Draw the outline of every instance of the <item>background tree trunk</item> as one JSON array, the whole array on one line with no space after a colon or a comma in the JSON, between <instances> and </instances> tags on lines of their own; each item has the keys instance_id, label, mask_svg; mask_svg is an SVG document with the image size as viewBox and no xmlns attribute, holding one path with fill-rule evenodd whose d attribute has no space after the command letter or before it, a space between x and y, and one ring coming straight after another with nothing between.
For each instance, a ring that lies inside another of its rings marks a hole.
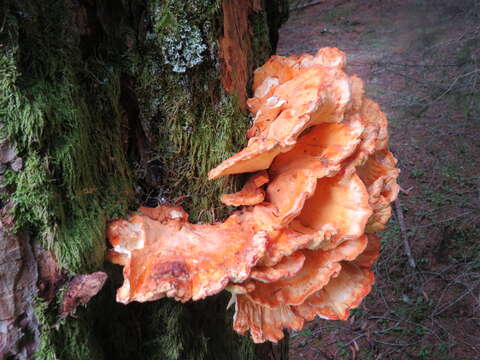
<instances>
[{"instance_id":1,"label":"background tree trunk","mask_svg":"<svg viewBox=\"0 0 480 360\"><path fill-rule=\"evenodd\" d=\"M285 0L162 1L158 0L113 1L109 0L6 1L1 8L0 113L0 190L2 195L0 233L0 272L7 275L0 278L0 358L27 359L34 353L37 359L233 359L287 359L283 357L268 357L279 351L267 346L255 350L248 338L236 335L231 329L232 313L225 310L227 299L223 293L198 303L182 304L169 300L123 306L115 302L115 289L122 283L121 268L103 262L106 248L105 233L107 222L143 205L153 206L165 202L182 204L189 213L192 221L210 221L221 218L230 211L218 201L219 195L238 188L240 178L207 182L207 171L243 146L248 122L244 101L249 96L252 70L265 61L276 46L278 26L286 19L287 7ZM110 276L103 289L87 306L78 308L75 317L58 317L62 296L74 275L104 270Z\"/></svg>"}]
</instances>

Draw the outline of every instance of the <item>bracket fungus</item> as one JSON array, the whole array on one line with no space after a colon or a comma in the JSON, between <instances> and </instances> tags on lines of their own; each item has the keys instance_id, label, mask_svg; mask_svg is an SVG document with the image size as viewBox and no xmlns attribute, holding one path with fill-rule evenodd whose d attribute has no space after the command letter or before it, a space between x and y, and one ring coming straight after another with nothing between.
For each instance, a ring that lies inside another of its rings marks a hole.
<instances>
[{"instance_id":1,"label":"bracket fungus","mask_svg":"<svg viewBox=\"0 0 480 360\"><path fill-rule=\"evenodd\" d=\"M172 297L182 302L202 299L226 289L232 293L232 301L235 305L234 328L241 335L249 330L254 342L277 341L282 338L284 329L300 330L305 322L317 317L344 320L369 292L374 281L373 273L370 268L379 256L380 242L375 232L383 229L391 214L390 205L398 193L396 160L388 148L387 119L376 103L364 97L362 80L355 75L349 77L344 71L346 55L336 48L321 48L317 54L286 57L274 56L255 72L253 82L254 97L246 101L255 121L247 134L249 140L246 147L210 171L209 178L213 179L230 174L251 173L244 187L238 193L222 195L221 199L224 204L240 207L223 222L211 224L190 224L186 212L180 207L159 206L155 208L142 207L128 219L115 220L109 225L108 238L112 247L108 255L110 261L123 265L124 283L117 293L117 300L124 303Z\"/></svg>"}]
</instances>

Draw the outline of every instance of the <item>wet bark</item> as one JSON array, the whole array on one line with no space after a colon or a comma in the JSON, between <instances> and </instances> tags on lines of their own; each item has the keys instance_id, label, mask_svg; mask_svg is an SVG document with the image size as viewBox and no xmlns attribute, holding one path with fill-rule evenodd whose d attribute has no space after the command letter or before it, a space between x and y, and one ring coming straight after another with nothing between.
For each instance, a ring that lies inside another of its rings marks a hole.
<instances>
[{"instance_id":1,"label":"wet bark","mask_svg":"<svg viewBox=\"0 0 480 360\"><path fill-rule=\"evenodd\" d=\"M205 172L242 146L248 121L244 100L249 96L252 73L273 51L276 45L278 28L286 16L286 2L281 0L163 1L56 0L51 2L8 1L1 6L1 71L0 128L0 190L1 194L0 267L0 358L17 359L157 359L179 360L222 359L286 359L286 341L280 346L265 345L256 349L247 337L240 337L231 330L231 313L226 311L227 295L221 294L197 303L181 304L168 300L124 306L115 302L115 289L122 283L121 268L103 262L106 247L105 230L108 221L126 214L140 205L154 206L160 203L181 203L190 213L194 221L210 221L221 218L229 211L217 202L220 194L239 187L241 178L209 183ZM65 298L86 298L72 292L70 285L97 271L105 271L109 277L101 292L84 306L77 300L65 312Z\"/></svg>"},{"instance_id":2,"label":"wet bark","mask_svg":"<svg viewBox=\"0 0 480 360\"><path fill-rule=\"evenodd\" d=\"M37 271L32 249L26 236L8 234L0 229L0 271L1 275L0 280L0 357L4 358L15 355L17 359L29 359L38 346L39 340L38 326L33 311L33 297L36 293Z\"/></svg>"}]
</instances>

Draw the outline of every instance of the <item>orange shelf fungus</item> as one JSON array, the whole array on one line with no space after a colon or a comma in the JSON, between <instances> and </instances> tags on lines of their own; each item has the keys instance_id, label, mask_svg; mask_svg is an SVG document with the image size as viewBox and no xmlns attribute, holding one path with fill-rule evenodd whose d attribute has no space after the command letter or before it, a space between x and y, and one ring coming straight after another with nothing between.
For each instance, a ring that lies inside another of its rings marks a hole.
<instances>
[{"instance_id":1,"label":"orange shelf fungus","mask_svg":"<svg viewBox=\"0 0 480 360\"><path fill-rule=\"evenodd\" d=\"M317 54L286 57L273 56L254 73L253 85L254 97L246 102L255 119L247 134L249 140L246 147L210 171L208 178L212 179L231 174L250 173L244 187L236 193L222 195L221 200L224 204L239 207L224 222L211 224L190 224L186 212L180 207L159 206L155 208L142 207L127 220L119 219L109 224L108 239L112 246L108 254L108 260L123 266L124 284L117 292L118 302L149 301L171 296L181 302L198 300L225 290L231 292L235 310L233 327L240 335L249 331L254 342L277 341L283 338L285 329L300 330L305 322L316 318L344 320L369 292L374 282L372 266L380 254L380 239L374 232L383 229L391 214L390 204L394 201L398 193L396 160L388 149L387 119L376 103L364 97L364 84L357 75L349 76L344 72L346 55L336 48L322 48Z\"/></svg>"},{"instance_id":2,"label":"orange shelf fungus","mask_svg":"<svg viewBox=\"0 0 480 360\"><path fill-rule=\"evenodd\" d=\"M244 205L255 205L260 203L264 201L265 196L265 192L262 188L262 186L269 182L269 177L267 171L260 171L249 178L241 190L235 193L231 194L223 194L220 199L221 202L227 205L234 206L238 207Z\"/></svg>"},{"instance_id":3,"label":"orange shelf fungus","mask_svg":"<svg viewBox=\"0 0 480 360\"><path fill-rule=\"evenodd\" d=\"M133 216L128 220L118 220L109 225L108 236L113 248L112 254L122 254L123 258L114 262L124 265L124 284L117 292L117 301L122 302L156 300L167 296L183 302L190 300L198 300L217 293L224 289L229 282L240 283L247 280L253 267L264 253L267 238L264 231L255 231L249 222L243 223L240 213L235 213L222 223L211 225L200 225L188 223L186 214L174 208L157 207L162 216L152 216L152 211L141 212L146 208L140 208L141 213Z\"/></svg>"}]
</instances>

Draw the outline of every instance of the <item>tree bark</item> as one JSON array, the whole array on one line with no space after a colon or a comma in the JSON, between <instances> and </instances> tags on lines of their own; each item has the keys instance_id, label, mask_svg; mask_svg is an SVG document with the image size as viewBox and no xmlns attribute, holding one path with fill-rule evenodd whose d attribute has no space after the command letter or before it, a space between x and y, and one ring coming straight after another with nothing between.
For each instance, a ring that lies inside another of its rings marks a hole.
<instances>
[{"instance_id":1,"label":"tree bark","mask_svg":"<svg viewBox=\"0 0 480 360\"><path fill-rule=\"evenodd\" d=\"M180 0L86 0L18 1L8 0L1 5L0 114L0 273L7 275L0 277L0 358L17 359L163 359L172 360L229 359L286 359L285 343L279 347L266 346L255 349L247 337L240 337L231 330L231 313L226 311L227 295L221 294L197 303L182 304L169 300L124 306L115 302L115 290L122 283L121 268L104 262L106 246L105 231L108 221L125 216L140 205L155 206L161 203L179 203L190 213L191 221L212 221L223 217L230 211L218 201L219 195L239 188L241 177L212 182L207 181L207 171L243 146L248 123L245 102L251 91L252 72L273 53L278 37L278 29L287 14L286 0L198 0L185 2ZM74 317L59 316L62 299L76 275L100 271L108 273L107 285L87 305L78 307Z\"/></svg>"},{"instance_id":2,"label":"tree bark","mask_svg":"<svg viewBox=\"0 0 480 360\"><path fill-rule=\"evenodd\" d=\"M276 344L275 343L267 342L257 345L255 349L255 352L257 359L266 360L288 360L289 356L289 334L285 334L285 338L280 341Z\"/></svg>"}]
</instances>

